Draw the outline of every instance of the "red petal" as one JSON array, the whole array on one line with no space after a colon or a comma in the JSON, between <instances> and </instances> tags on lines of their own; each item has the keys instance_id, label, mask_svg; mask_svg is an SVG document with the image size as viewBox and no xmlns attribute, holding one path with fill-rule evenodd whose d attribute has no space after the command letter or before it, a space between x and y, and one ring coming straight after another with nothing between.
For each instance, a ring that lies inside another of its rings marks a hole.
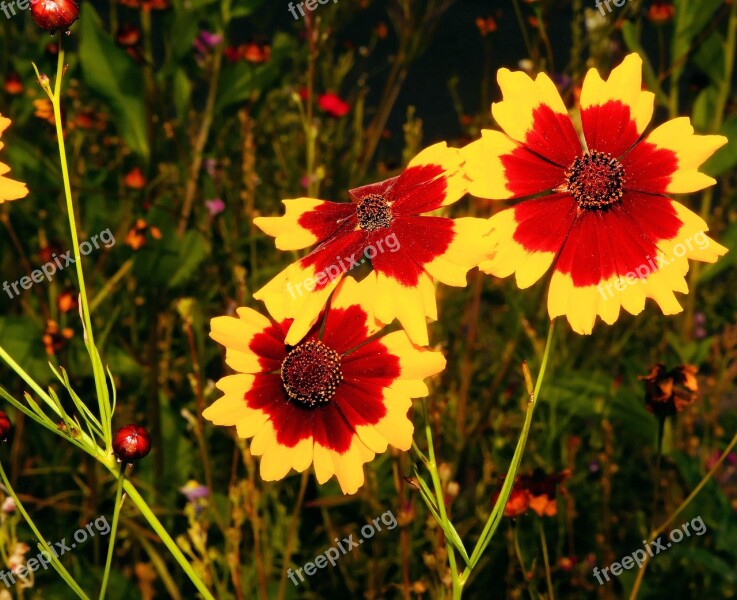
<instances>
[{"instance_id":1,"label":"red petal","mask_svg":"<svg viewBox=\"0 0 737 600\"><path fill-rule=\"evenodd\" d=\"M577 208L575 200L567 194L554 194L543 198L527 200L514 206L515 216L518 225L513 237L515 241L530 251L553 252L558 252L561 248L576 216Z\"/></svg>"},{"instance_id":2,"label":"red petal","mask_svg":"<svg viewBox=\"0 0 737 600\"><path fill-rule=\"evenodd\" d=\"M639 137L636 124L629 107L620 101L610 101L603 104L590 107L581 111L582 122L584 134L589 150L595 150L609 153L616 158L621 156L636 143Z\"/></svg>"},{"instance_id":3,"label":"red petal","mask_svg":"<svg viewBox=\"0 0 737 600\"><path fill-rule=\"evenodd\" d=\"M679 165L677 156L673 151L659 147L644 141L638 144L626 155L620 160L625 171L625 189L656 194L666 193L673 174L677 172Z\"/></svg>"}]
</instances>

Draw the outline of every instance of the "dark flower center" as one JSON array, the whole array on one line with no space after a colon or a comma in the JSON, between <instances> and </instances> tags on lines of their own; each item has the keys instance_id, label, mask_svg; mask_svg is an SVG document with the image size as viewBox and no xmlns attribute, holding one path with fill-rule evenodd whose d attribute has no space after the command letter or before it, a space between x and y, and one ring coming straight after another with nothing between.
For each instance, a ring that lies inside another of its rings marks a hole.
<instances>
[{"instance_id":1,"label":"dark flower center","mask_svg":"<svg viewBox=\"0 0 737 600\"><path fill-rule=\"evenodd\" d=\"M297 346L291 350L282 363L281 370L281 377L285 391L290 399L295 401L307 408L311 408L328 403L334 396L338 386L343 379L340 357L338 353L319 341L308 341Z\"/></svg>"},{"instance_id":2,"label":"dark flower center","mask_svg":"<svg viewBox=\"0 0 737 600\"><path fill-rule=\"evenodd\" d=\"M608 153L593 151L577 158L567 172L567 189L581 208L592 210L605 208L621 200L623 195L624 175L624 170L620 162Z\"/></svg>"},{"instance_id":3,"label":"dark flower center","mask_svg":"<svg viewBox=\"0 0 737 600\"><path fill-rule=\"evenodd\" d=\"M376 194L371 194L361 199L357 206L357 217L360 228L367 231L371 231L382 228L389 228L393 218L391 207L384 197Z\"/></svg>"}]
</instances>

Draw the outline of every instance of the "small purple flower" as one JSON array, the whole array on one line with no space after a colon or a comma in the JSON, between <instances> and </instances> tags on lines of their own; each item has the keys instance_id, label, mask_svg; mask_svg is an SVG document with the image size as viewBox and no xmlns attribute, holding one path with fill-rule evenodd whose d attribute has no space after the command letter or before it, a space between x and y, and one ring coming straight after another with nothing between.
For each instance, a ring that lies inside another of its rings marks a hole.
<instances>
[{"instance_id":1,"label":"small purple flower","mask_svg":"<svg viewBox=\"0 0 737 600\"><path fill-rule=\"evenodd\" d=\"M213 33L203 30L200 34L199 39L212 48L222 43L223 39L221 35Z\"/></svg>"},{"instance_id":2,"label":"small purple flower","mask_svg":"<svg viewBox=\"0 0 737 600\"><path fill-rule=\"evenodd\" d=\"M226 206L223 200L219 198L213 198L215 199L206 200L205 204L210 215L212 217L216 216L224 211Z\"/></svg>"},{"instance_id":3,"label":"small purple flower","mask_svg":"<svg viewBox=\"0 0 737 600\"><path fill-rule=\"evenodd\" d=\"M191 480L178 490L186 497L189 502L194 503L209 496L209 489L205 486L193 480Z\"/></svg>"}]
</instances>

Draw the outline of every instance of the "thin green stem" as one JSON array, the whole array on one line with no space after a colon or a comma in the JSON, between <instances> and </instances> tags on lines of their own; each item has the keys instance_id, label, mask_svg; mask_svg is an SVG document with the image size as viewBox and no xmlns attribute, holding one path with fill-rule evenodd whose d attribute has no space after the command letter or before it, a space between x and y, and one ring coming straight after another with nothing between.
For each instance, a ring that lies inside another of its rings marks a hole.
<instances>
[{"instance_id":1,"label":"thin green stem","mask_svg":"<svg viewBox=\"0 0 737 600\"><path fill-rule=\"evenodd\" d=\"M506 504L511 493L514 482L521 460L531 425L535 407L537 403L547 367L554 339L555 322L551 320L539 372L533 389L532 379L526 364L523 367L529 398L523 426L508 472L496 503L472 552L468 566L460 576L461 585L465 584L474 568L478 563L484 551L490 542L501 521Z\"/></svg>"},{"instance_id":2,"label":"thin green stem","mask_svg":"<svg viewBox=\"0 0 737 600\"><path fill-rule=\"evenodd\" d=\"M123 487L125 480L125 474L126 464L121 462L120 473L116 486L116 494L114 508L113 519L111 527L106 563L99 598L101 600L105 597L114 550L116 536L120 513L122 508L122 502L121 502Z\"/></svg>"},{"instance_id":3,"label":"thin green stem","mask_svg":"<svg viewBox=\"0 0 737 600\"><path fill-rule=\"evenodd\" d=\"M64 71L64 62L65 52L63 48L63 33L59 31L58 38L59 49L56 78L53 93L49 94L53 106L56 131L66 204L80 294L80 307L85 330L84 341L91 358L97 398L106 446L110 447L112 442L111 419L112 418L107 387L107 383L101 361L95 346L80 249L65 144L61 110L61 94Z\"/></svg>"},{"instance_id":4,"label":"thin green stem","mask_svg":"<svg viewBox=\"0 0 737 600\"><path fill-rule=\"evenodd\" d=\"M13 499L18 510L35 535L47 558L55 569L71 589L76 593L78 597L84 600L89 600L87 596L71 575L60 562L55 553L49 546L45 539L38 529L14 491L6 474L1 461L0 462L0 477L7 491Z\"/></svg>"},{"instance_id":5,"label":"thin green stem","mask_svg":"<svg viewBox=\"0 0 737 600\"><path fill-rule=\"evenodd\" d=\"M136 505L153 530L160 538L174 558L185 572L205 600L216 600L204 584L182 552L176 543L171 537L166 529L161 523L130 480L126 479L123 485L124 490L128 496Z\"/></svg>"},{"instance_id":6,"label":"thin green stem","mask_svg":"<svg viewBox=\"0 0 737 600\"><path fill-rule=\"evenodd\" d=\"M443 492L436 461L431 425L426 407L423 403L425 407L425 431L428 447L428 460L426 464L432 480L437 503L438 511L442 524L447 527L449 525ZM445 545L452 577L453 595L454 600L460 599L462 587L460 583L455 554L452 544L446 535L444 535Z\"/></svg>"},{"instance_id":7,"label":"thin green stem","mask_svg":"<svg viewBox=\"0 0 737 600\"><path fill-rule=\"evenodd\" d=\"M675 519L693 500L700 492L721 466L732 450L737 444L737 434L736 432L729 444L714 465L689 495L671 514L660 527L652 531L648 539L648 544L660 536L663 531L668 528ZM639 571L631 592L628 600L635 600L639 592L649 560L648 556Z\"/></svg>"},{"instance_id":8,"label":"thin green stem","mask_svg":"<svg viewBox=\"0 0 737 600\"><path fill-rule=\"evenodd\" d=\"M541 543L548 590L549 597L548 600L554 600L554 589L552 581L547 542L544 527L543 519L538 519L538 524Z\"/></svg>"}]
</instances>

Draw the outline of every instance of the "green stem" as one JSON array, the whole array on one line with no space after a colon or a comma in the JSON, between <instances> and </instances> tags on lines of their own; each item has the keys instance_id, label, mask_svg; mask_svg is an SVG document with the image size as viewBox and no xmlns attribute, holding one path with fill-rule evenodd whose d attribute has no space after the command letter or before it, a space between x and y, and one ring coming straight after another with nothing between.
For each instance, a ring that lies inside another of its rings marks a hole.
<instances>
[{"instance_id":1,"label":"green stem","mask_svg":"<svg viewBox=\"0 0 737 600\"><path fill-rule=\"evenodd\" d=\"M89 600L87 596L71 575L60 562L53 551L49 546L20 501L10 483L0 460L0 476L7 491L13 499L17 508L31 529L38 540L40 545L54 568L64 580L71 589L76 593L78 597L84 600Z\"/></svg>"},{"instance_id":2,"label":"green stem","mask_svg":"<svg viewBox=\"0 0 737 600\"><path fill-rule=\"evenodd\" d=\"M56 78L53 93L47 88L53 107L66 204L79 287L81 311L85 332L85 337L84 341L91 358L97 398L106 446L110 448L112 441L111 421L112 417L106 380L103 367L97 350L94 343L94 338L86 289L75 216L65 144L61 111L61 93L64 70L64 63L63 34L59 31L58 38L59 51Z\"/></svg>"},{"instance_id":3,"label":"green stem","mask_svg":"<svg viewBox=\"0 0 737 600\"><path fill-rule=\"evenodd\" d=\"M145 501L138 491L130 481L126 479L123 485L124 490L130 499L138 508L153 530L160 538L179 565L183 569L204 599L209 600L216 600L199 577L176 543L172 538Z\"/></svg>"},{"instance_id":4,"label":"green stem","mask_svg":"<svg viewBox=\"0 0 737 600\"><path fill-rule=\"evenodd\" d=\"M513 487L531 425L534 411L547 367L554 339L555 322L551 320L539 373L533 390L531 378L526 363L523 367L529 398L523 428L508 472L496 503L472 552L468 566L460 576L460 582L463 586L468 579L473 569L478 563L484 551L490 542L501 521L505 507Z\"/></svg>"},{"instance_id":5,"label":"green stem","mask_svg":"<svg viewBox=\"0 0 737 600\"><path fill-rule=\"evenodd\" d=\"M428 461L425 463L430 473L436 498L439 515L444 528L448 528L449 522L445 505L445 501L436 461L431 425L426 406L423 404L425 408L425 431L428 447ZM462 585L460 582L454 549L446 534L444 536L445 545L452 577L453 595L454 600L460 599L462 591Z\"/></svg>"},{"instance_id":6,"label":"green stem","mask_svg":"<svg viewBox=\"0 0 737 600\"><path fill-rule=\"evenodd\" d=\"M660 527L652 531L648 539L648 543L654 541L664 530L668 528L675 519L693 500L700 492L721 466L732 450L737 444L737 434L736 432L729 444L714 465L689 495L673 512ZM637 577L628 600L636 600L649 561L649 557L647 557L638 573Z\"/></svg>"},{"instance_id":7,"label":"green stem","mask_svg":"<svg viewBox=\"0 0 737 600\"><path fill-rule=\"evenodd\" d=\"M547 584L549 597L548 600L554 600L554 589L552 581L548 551L548 549L544 527L543 519L539 519L538 524L541 542Z\"/></svg>"},{"instance_id":8,"label":"green stem","mask_svg":"<svg viewBox=\"0 0 737 600\"><path fill-rule=\"evenodd\" d=\"M121 502L123 487L125 480L125 472L126 464L122 463L120 469L120 473L117 481L115 502L114 507L113 519L111 527L107 558L99 598L101 600L105 597L114 550L116 536L120 513L122 508L122 502Z\"/></svg>"}]
</instances>

